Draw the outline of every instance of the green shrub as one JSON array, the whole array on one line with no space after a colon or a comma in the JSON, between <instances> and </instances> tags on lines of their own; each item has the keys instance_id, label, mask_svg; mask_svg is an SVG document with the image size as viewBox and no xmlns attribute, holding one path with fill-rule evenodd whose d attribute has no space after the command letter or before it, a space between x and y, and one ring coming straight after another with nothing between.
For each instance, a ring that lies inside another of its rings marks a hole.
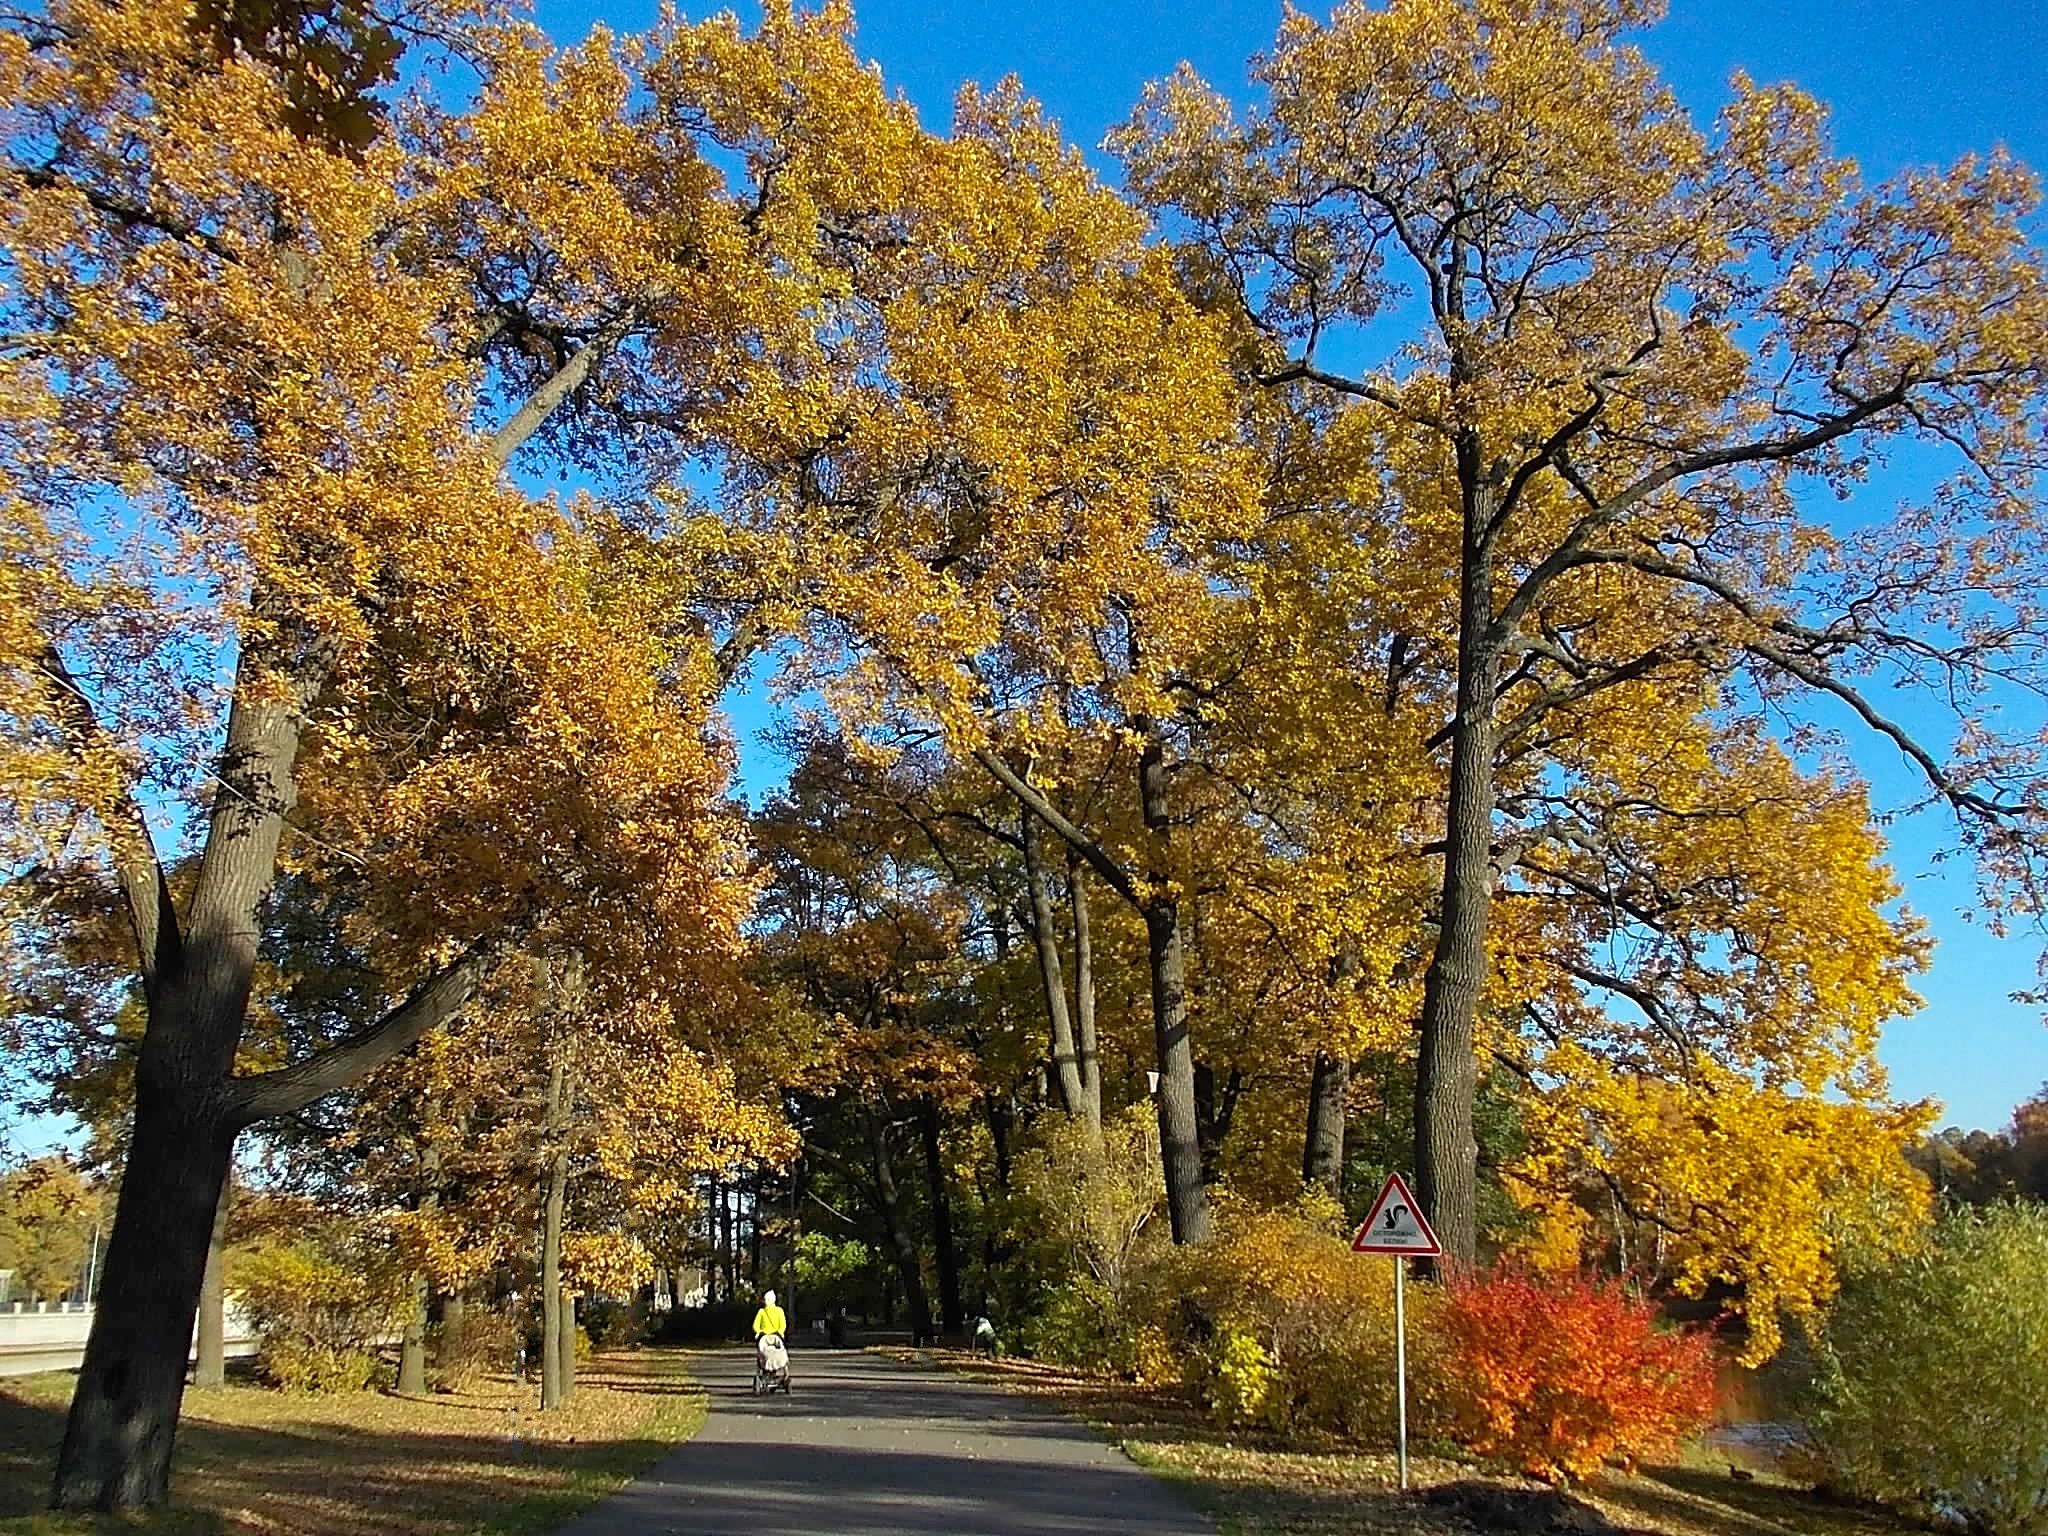
<instances>
[{"instance_id":1,"label":"green shrub","mask_svg":"<svg viewBox=\"0 0 2048 1536\"><path fill-rule=\"evenodd\" d=\"M2048 1536L2048 1337L2048 1206L2007 1204L1945 1216L1928 1251L1848 1281L1827 1326L1804 1414L1822 1471L1842 1491L1907 1507L1924 1515L1960 1516L1992 1536Z\"/></svg>"},{"instance_id":2,"label":"green shrub","mask_svg":"<svg viewBox=\"0 0 2048 1536\"><path fill-rule=\"evenodd\" d=\"M443 1391L463 1391L490 1375L509 1374L514 1368L521 1339L520 1322L502 1310L473 1305L466 1309L459 1331L437 1326L431 1342L436 1385Z\"/></svg>"},{"instance_id":3,"label":"green shrub","mask_svg":"<svg viewBox=\"0 0 2048 1536\"><path fill-rule=\"evenodd\" d=\"M359 1390L373 1381L375 1348L397 1336L413 1304L412 1278L394 1261L390 1244L355 1226L334 1221L288 1239L273 1239L231 1257L227 1281L258 1333L265 1376L278 1386L305 1391ZM355 1358L372 1362L366 1371Z\"/></svg>"},{"instance_id":4,"label":"green shrub","mask_svg":"<svg viewBox=\"0 0 2048 1536\"><path fill-rule=\"evenodd\" d=\"M592 1346L601 1351L631 1348L641 1343L646 1335L645 1317L633 1303L609 1297L585 1297L579 1304L579 1315Z\"/></svg>"},{"instance_id":5,"label":"green shrub","mask_svg":"<svg viewBox=\"0 0 2048 1536\"><path fill-rule=\"evenodd\" d=\"M299 1339L286 1338L265 1346L262 1361L264 1377L281 1390L289 1392L325 1394L361 1391L379 1383L381 1373L378 1358L368 1350L339 1349L316 1346Z\"/></svg>"},{"instance_id":6,"label":"green shrub","mask_svg":"<svg viewBox=\"0 0 2048 1536\"><path fill-rule=\"evenodd\" d=\"M1049 1293L1042 1308L1024 1323L1020 1342L1026 1355L1052 1363L1087 1370L1106 1370L1116 1367L1120 1338L1116 1300L1091 1274L1075 1274Z\"/></svg>"},{"instance_id":7,"label":"green shrub","mask_svg":"<svg viewBox=\"0 0 2048 1536\"><path fill-rule=\"evenodd\" d=\"M1388 1261L1354 1255L1340 1233L1342 1214L1328 1197L1310 1196L1291 1209L1260 1209L1219 1200L1217 1237L1205 1245L1171 1251L1145 1270L1135 1311L1169 1330L1185 1377L1223 1423L1258 1422L1279 1430L1314 1430L1377 1443L1392 1443L1395 1417L1395 1349L1391 1267ZM1409 1292L1409 1363L1412 1388L1429 1375L1432 1292L1416 1286Z\"/></svg>"}]
</instances>

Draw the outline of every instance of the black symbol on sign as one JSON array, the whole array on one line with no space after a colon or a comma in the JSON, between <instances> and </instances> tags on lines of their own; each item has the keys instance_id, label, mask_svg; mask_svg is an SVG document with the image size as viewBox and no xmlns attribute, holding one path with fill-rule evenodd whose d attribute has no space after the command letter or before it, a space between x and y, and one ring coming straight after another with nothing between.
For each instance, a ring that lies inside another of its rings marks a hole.
<instances>
[{"instance_id":1,"label":"black symbol on sign","mask_svg":"<svg viewBox=\"0 0 2048 1536\"><path fill-rule=\"evenodd\" d=\"M1385 1231L1392 1233L1400 1230L1400 1219L1405 1218L1407 1214L1407 1208L1399 1203L1387 1207L1384 1224Z\"/></svg>"}]
</instances>

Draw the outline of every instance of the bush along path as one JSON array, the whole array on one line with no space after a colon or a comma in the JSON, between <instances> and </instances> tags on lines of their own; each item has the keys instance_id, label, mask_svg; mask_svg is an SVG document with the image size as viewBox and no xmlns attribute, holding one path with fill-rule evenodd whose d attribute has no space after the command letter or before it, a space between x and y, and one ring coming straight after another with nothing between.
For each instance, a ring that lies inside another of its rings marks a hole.
<instances>
[{"instance_id":1,"label":"bush along path","mask_svg":"<svg viewBox=\"0 0 2048 1536\"><path fill-rule=\"evenodd\" d=\"M1689 1451L1669 1465L1646 1466L1631 1474L1612 1468L1563 1492L1433 1447L1411 1460L1412 1493L1397 1491L1395 1454L1328 1437L1219 1427L1188 1393L1023 1361L989 1361L963 1351L941 1349L915 1357L1037 1400L1093 1425L1139 1464L1168 1478L1228 1536L1375 1536L1379 1533L1440 1532L1445 1536L1501 1531L1520 1536L1588 1536L1619 1530L1674 1536L1728 1536L1732 1533L1778 1536L1902 1536L1925 1528L1868 1506L1823 1499L1737 1452Z\"/></svg>"},{"instance_id":2,"label":"bush along path","mask_svg":"<svg viewBox=\"0 0 2048 1536\"><path fill-rule=\"evenodd\" d=\"M520 1536L551 1531L649 1466L703 1424L704 1399L677 1353L648 1350L599 1356L582 1367L575 1396L560 1411L539 1415L534 1385L491 1375L457 1389L415 1398L367 1391L301 1395L243 1384L187 1392L176 1447L172 1503L133 1522L104 1528L162 1536L274 1533L278 1536ZM102 1530L101 1516L47 1514L50 1462L75 1376L20 1377L0 1390L0 1536L77 1536Z\"/></svg>"}]
</instances>

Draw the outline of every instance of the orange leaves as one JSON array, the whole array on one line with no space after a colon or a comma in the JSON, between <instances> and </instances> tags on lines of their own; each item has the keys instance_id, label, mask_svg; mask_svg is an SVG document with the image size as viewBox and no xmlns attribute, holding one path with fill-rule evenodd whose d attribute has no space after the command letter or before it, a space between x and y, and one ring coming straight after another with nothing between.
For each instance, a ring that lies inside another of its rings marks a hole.
<instances>
[{"instance_id":1,"label":"orange leaves","mask_svg":"<svg viewBox=\"0 0 2048 1536\"><path fill-rule=\"evenodd\" d=\"M1663 1328L1649 1304L1630 1298L1619 1283L1580 1273L1547 1276L1512 1269L1452 1279L1433 1320L1447 1347L1441 1388L1453 1433L1476 1452L1511 1463L1531 1476L1563 1480L1592 1477L1610 1460L1631 1464L1645 1454L1673 1449L1707 1424L1714 1408L1715 1354L1709 1335Z\"/></svg>"}]
</instances>

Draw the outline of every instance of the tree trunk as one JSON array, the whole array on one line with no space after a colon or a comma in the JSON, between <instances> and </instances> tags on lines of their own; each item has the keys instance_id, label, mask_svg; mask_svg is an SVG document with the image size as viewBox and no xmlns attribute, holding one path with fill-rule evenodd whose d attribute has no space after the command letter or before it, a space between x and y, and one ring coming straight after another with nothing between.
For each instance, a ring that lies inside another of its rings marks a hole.
<instances>
[{"instance_id":1,"label":"tree trunk","mask_svg":"<svg viewBox=\"0 0 2048 1536\"><path fill-rule=\"evenodd\" d=\"M560 1291L557 1309L560 1337L558 1347L559 1401L565 1403L572 1398L575 1390L577 1369L576 1348L578 1330L575 1292L565 1284Z\"/></svg>"},{"instance_id":2,"label":"tree trunk","mask_svg":"<svg viewBox=\"0 0 2048 1536\"><path fill-rule=\"evenodd\" d=\"M466 1346L466 1295L458 1290L444 1295L441 1300L441 1353L443 1360L457 1358Z\"/></svg>"},{"instance_id":3,"label":"tree trunk","mask_svg":"<svg viewBox=\"0 0 2048 1536\"><path fill-rule=\"evenodd\" d=\"M162 1502L168 1496L171 1458L210 1239L237 1129L224 1102L250 996L261 928L259 914L275 882L277 848L296 796L295 761L306 706L326 671L326 654L315 640L291 637L290 621L259 591L253 604L283 626L262 643L245 634L204 846L182 935L159 876L153 933L138 921L148 1020L137 1062L133 1130L94 1317L56 1468L52 1502L61 1509L115 1509ZM273 686L281 669L292 686Z\"/></svg>"},{"instance_id":4,"label":"tree trunk","mask_svg":"<svg viewBox=\"0 0 2048 1536\"><path fill-rule=\"evenodd\" d=\"M737 1269L733 1229L735 1192L734 1187L728 1183L722 1190L719 1214L720 1232L720 1247L725 1293L729 1298L738 1296Z\"/></svg>"},{"instance_id":5,"label":"tree trunk","mask_svg":"<svg viewBox=\"0 0 2048 1536\"><path fill-rule=\"evenodd\" d=\"M914 1338L921 1342L934 1336L932 1318L917 1251L902 1210L900 1192L893 1169L885 1124L872 1110L862 1110L868 1139L877 1203L902 1287Z\"/></svg>"},{"instance_id":6,"label":"tree trunk","mask_svg":"<svg viewBox=\"0 0 2048 1536\"><path fill-rule=\"evenodd\" d=\"M1476 1019L1484 979L1493 877L1491 841L1495 799L1495 715L1499 646L1492 632L1492 575L1485 530L1491 515L1492 499L1469 489L1465 499L1465 540L1456 713L1452 725L1452 752L1439 934L1425 980L1415 1111L1417 1195L1451 1262L1469 1266L1477 1255L1477 1153L1473 1114L1477 1088ZM1468 469L1462 460L1477 448L1460 444L1461 475ZM1464 483L1478 484L1476 468Z\"/></svg>"},{"instance_id":7,"label":"tree trunk","mask_svg":"<svg viewBox=\"0 0 2048 1536\"><path fill-rule=\"evenodd\" d=\"M1140 807L1151 836L1150 890L1142 910L1146 928L1159 1081L1156 1104L1164 1176L1172 1234L1176 1244L1200 1243L1211 1235L1211 1213L1204 1179L1196 1111L1194 1069L1187 1006L1187 971L1177 901L1164 893L1173 889L1174 872L1163 744L1150 721L1139 721L1146 742L1139 766Z\"/></svg>"},{"instance_id":8,"label":"tree trunk","mask_svg":"<svg viewBox=\"0 0 2048 1536\"><path fill-rule=\"evenodd\" d=\"M939 1282L942 1325L947 1336L963 1335L965 1326L958 1257L955 1247L949 1194L944 1170L940 1115L936 1102L928 1097L919 1102L919 1116L931 1211L937 1275Z\"/></svg>"},{"instance_id":9,"label":"tree trunk","mask_svg":"<svg viewBox=\"0 0 2048 1536\"><path fill-rule=\"evenodd\" d=\"M1055 1091L1062 1110L1071 1115L1085 1114L1083 1081L1063 973L1050 889L1042 855L1036 816L1027 808L1020 808L1020 833L1032 918L1032 929L1048 1016Z\"/></svg>"},{"instance_id":10,"label":"tree trunk","mask_svg":"<svg viewBox=\"0 0 2048 1536\"><path fill-rule=\"evenodd\" d=\"M233 1132L188 1110L189 1104L146 1071L138 1074L135 1121L93 1320L71 1405L54 1484L53 1502L58 1508L109 1510L160 1503L167 1497L174 1438L212 1226L230 1159Z\"/></svg>"},{"instance_id":11,"label":"tree trunk","mask_svg":"<svg viewBox=\"0 0 2048 1536\"><path fill-rule=\"evenodd\" d=\"M427 1340L429 1316L430 1288L427 1274L422 1270L413 1277L412 1309L402 1339L397 1389L401 1394L424 1395L427 1390ZM437 1143L429 1143L420 1158L421 1188L418 1197L420 1211L430 1215L438 1209L441 1152Z\"/></svg>"},{"instance_id":12,"label":"tree trunk","mask_svg":"<svg viewBox=\"0 0 2048 1536\"><path fill-rule=\"evenodd\" d=\"M1013 1114L1009 1103L993 1094L984 1095L983 1103L991 1137L995 1170L998 1188L1006 1192L1010 1187L1011 1167L1011 1151L1010 1144Z\"/></svg>"},{"instance_id":13,"label":"tree trunk","mask_svg":"<svg viewBox=\"0 0 2048 1536\"><path fill-rule=\"evenodd\" d=\"M1092 938L1085 872L1079 856L1069 850L1068 873L1071 918L1074 937L1074 1030L1081 1075L1082 1113L1087 1122L1099 1129L1102 1121L1102 1088L1096 1018L1096 1003L1092 954Z\"/></svg>"},{"instance_id":14,"label":"tree trunk","mask_svg":"<svg viewBox=\"0 0 2048 1536\"><path fill-rule=\"evenodd\" d=\"M225 1384L225 1302L224 1265L227 1227L233 1198L232 1167L223 1181L212 1225L202 1282L195 1342L192 1384L200 1388L217 1388Z\"/></svg>"},{"instance_id":15,"label":"tree trunk","mask_svg":"<svg viewBox=\"0 0 2048 1536\"><path fill-rule=\"evenodd\" d=\"M565 1066L558 1054L550 1068L546 1118L549 1135L544 1203L540 1289L542 1310L541 1327L542 1359L541 1406L544 1411L558 1408L563 1400L564 1377L561 1362L561 1254L568 1167L562 1122L565 1118Z\"/></svg>"},{"instance_id":16,"label":"tree trunk","mask_svg":"<svg viewBox=\"0 0 2048 1536\"><path fill-rule=\"evenodd\" d=\"M1351 1064L1344 1057L1320 1051L1315 1058L1308 1095L1306 1132L1302 1169L1304 1184L1321 1187L1341 1201L1343 1192L1346 1105Z\"/></svg>"}]
</instances>

